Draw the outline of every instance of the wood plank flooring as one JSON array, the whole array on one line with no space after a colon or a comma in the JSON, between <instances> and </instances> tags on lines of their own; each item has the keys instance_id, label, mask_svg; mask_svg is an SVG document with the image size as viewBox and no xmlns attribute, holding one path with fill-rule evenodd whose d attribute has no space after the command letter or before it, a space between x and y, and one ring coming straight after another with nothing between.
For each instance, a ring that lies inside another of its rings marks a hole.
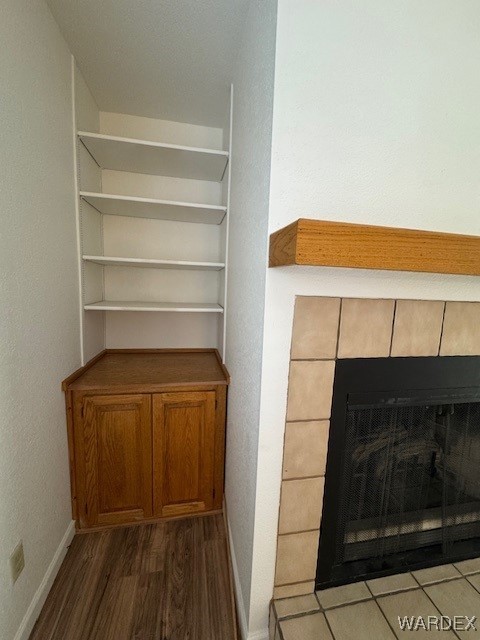
<instances>
[{"instance_id":1,"label":"wood plank flooring","mask_svg":"<svg viewBox=\"0 0 480 640\"><path fill-rule=\"evenodd\" d=\"M235 615L232 605L225 530L222 515L214 515L113 529L75 536L39 618L29 640L236 640Z\"/></svg>"}]
</instances>

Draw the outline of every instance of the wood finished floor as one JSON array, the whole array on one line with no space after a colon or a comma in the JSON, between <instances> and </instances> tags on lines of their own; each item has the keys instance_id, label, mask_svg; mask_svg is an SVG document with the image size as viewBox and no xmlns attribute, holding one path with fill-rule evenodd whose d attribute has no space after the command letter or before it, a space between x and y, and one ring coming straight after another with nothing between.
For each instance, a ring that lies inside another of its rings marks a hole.
<instances>
[{"instance_id":1,"label":"wood finished floor","mask_svg":"<svg viewBox=\"0 0 480 640\"><path fill-rule=\"evenodd\" d=\"M121 528L75 536L39 618L29 640L235 640L235 615L232 609L225 530L222 515L215 515Z\"/></svg>"}]
</instances>

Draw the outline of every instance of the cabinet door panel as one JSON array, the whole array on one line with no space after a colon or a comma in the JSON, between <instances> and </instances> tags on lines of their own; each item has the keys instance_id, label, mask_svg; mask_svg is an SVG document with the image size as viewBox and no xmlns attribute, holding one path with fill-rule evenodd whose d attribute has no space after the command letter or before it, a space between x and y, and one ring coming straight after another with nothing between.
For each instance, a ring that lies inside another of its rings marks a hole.
<instances>
[{"instance_id":1,"label":"cabinet door panel","mask_svg":"<svg viewBox=\"0 0 480 640\"><path fill-rule=\"evenodd\" d=\"M86 503L87 519L89 524L110 524L138 520L152 515L151 416L151 395L121 395L119 396L94 396L84 398L84 424Z\"/></svg>"},{"instance_id":2,"label":"cabinet door panel","mask_svg":"<svg viewBox=\"0 0 480 640\"><path fill-rule=\"evenodd\" d=\"M215 392L187 392L185 393L163 393L154 395L154 511L157 516L179 515L185 513L211 510L213 505L215 428Z\"/></svg>"}]
</instances>

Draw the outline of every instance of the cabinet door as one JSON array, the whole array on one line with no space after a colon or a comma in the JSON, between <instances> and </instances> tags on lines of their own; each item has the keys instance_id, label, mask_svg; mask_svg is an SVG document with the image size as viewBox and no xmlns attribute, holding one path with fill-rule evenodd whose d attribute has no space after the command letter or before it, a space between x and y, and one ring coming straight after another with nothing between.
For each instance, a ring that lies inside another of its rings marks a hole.
<instances>
[{"instance_id":1,"label":"cabinet door","mask_svg":"<svg viewBox=\"0 0 480 640\"><path fill-rule=\"evenodd\" d=\"M142 395L85 396L83 405L85 519L88 525L101 525L135 521L152 516L152 444L151 421L151 395Z\"/></svg>"},{"instance_id":2,"label":"cabinet door","mask_svg":"<svg viewBox=\"0 0 480 640\"><path fill-rule=\"evenodd\" d=\"M214 492L215 407L215 392L193 392L154 394L153 444L154 510L156 516L170 516L211 510L213 506Z\"/></svg>"}]
</instances>

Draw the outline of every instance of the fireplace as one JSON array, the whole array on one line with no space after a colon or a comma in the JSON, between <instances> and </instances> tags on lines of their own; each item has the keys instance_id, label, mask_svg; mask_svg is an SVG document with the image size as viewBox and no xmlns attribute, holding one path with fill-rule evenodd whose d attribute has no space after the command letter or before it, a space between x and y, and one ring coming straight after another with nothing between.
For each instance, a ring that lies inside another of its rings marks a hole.
<instances>
[{"instance_id":1,"label":"fireplace","mask_svg":"<svg viewBox=\"0 0 480 640\"><path fill-rule=\"evenodd\" d=\"M479 556L480 552L480 357L410 357L406 358L364 358L337 360L335 370L323 509L316 578L316 589Z\"/></svg>"},{"instance_id":2,"label":"fireplace","mask_svg":"<svg viewBox=\"0 0 480 640\"><path fill-rule=\"evenodd\" d=\"M480 466L479 402L480 369L480 303L440 301L337 298L298 296L295 302L290 359L279 511L274 599L310 594L316 588L356 581L363 576L378 576L470 556L480 556L480 549L474 549L478 539L476 471ZM349 484L341 503L341 479ZM344 467L349 453L350 469Z\"/></svg>"}]
</instances>

